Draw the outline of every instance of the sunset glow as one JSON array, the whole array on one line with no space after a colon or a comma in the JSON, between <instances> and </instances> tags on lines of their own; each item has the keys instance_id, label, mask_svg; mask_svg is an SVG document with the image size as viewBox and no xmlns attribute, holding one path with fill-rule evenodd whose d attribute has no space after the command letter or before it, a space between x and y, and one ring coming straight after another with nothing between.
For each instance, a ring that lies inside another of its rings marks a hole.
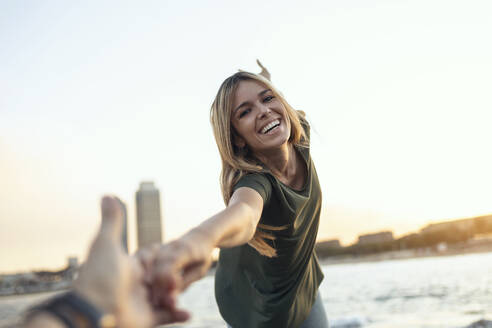
<instances>
[{"instance_id":1,"label":"sunset glow","mask_svg":"<svg viewBox=\"0 0 492 328\"><path fill-rule=\"evenodd\" d=\"M257 73L256 58L260 58L272 74L272 80L294 108L305 110L312 127L312 154L324 193L320 239L339 238L344 245L355 241L359 234L390 229L398 236L421 228L430 222L492 214L492 111L492 65L491 20L492 5L489 1L457 2L434 0L424 2L376 1L371 8L364 2L312 2L301 7L293 3L252 1L237 7L221 1L169 3L154 0L143 5L91 2L87 5L56 2L2 3L0 13L0 88L0 272L62 267L71 254L82 258L99 223L99 198L106 193L117 194L128 206L131 249L135 249L135 193L141 181L152 180L161 191L165 240L175 238L223 207L219 185L220 161L209 122L209 108L221 82L239 68Z\"/></svg>"}]
</instances>

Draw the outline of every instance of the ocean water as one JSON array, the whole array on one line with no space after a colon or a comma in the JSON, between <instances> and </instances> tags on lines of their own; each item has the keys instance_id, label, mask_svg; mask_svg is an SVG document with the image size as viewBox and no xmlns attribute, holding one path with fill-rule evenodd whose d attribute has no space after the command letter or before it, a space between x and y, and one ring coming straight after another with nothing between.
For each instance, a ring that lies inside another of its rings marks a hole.
<instances>
[{"instance_id":1,"label":"ocean water","mask_svg":"<svg viewBox=\"0 0 492 328\"><path fill-rule=\"evenodd\" d=\"M461 328L481 319L492 320L492 253L476 254L364 263L329 265L323 266L325 278L320 288L322 299L332 328L354 328L358 327L371 328ZM180 298L180 305L192 312L193 317L189 322L171 327L210 328L225 327L217 308L213 293L213 276L208 276L190 287ZM4 326L29 305L48 296L41 295L6 297L0 299L0 326Z\"/></svg>"}]
</instances>

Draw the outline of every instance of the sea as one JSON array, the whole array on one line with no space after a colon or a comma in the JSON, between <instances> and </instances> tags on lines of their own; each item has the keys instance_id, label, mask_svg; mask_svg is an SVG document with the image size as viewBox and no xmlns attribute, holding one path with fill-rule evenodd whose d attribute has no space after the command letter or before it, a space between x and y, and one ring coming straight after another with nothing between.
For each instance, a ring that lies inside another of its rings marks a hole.
<instances>
[{"instance_id":1,"label":"sea","mask_svg":"<svg viewBox=\"0 0 492 328\"><path fill-rule=\"evenodd\" d=\"M492 253L478 253L474 254L356 263L328 265L322 266L325 277L320 287L320 291L325 309L332 328L463 328L481 319L492 320ZM189 310L192 314L192 319L186 323L167 327L211 328L224 328L225 325L219 314L213 294L214 284L213 276L208 276L194 284L180 296L180 306ZM19 316L22 311L32 304L53 295L53 293L4 297L0 298L0 327L6 327Z\"/></svg>"}]
</instances>

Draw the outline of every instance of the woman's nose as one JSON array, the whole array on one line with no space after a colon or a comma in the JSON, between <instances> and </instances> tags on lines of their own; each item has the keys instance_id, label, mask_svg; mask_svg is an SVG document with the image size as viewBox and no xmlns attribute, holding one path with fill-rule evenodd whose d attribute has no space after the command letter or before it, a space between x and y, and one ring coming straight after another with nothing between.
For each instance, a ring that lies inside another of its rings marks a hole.
<instances>
[{"instance_id":1,"label":"woman's nose","mask_svg":"<svg viewBox=\"0 0 492 328\"><path fill-rule=\"evenodd\" d=\"M271 109L267 106L263 104L262 104L259 106L260 118L262 118L270 114L271 113Z\"/></svg>"}]
</instances>

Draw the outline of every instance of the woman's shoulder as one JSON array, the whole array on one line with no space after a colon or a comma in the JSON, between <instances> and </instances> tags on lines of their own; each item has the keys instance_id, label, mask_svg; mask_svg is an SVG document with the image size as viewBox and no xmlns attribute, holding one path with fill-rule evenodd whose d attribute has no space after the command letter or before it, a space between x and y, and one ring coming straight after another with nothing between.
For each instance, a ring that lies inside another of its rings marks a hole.
<instances>
[{"instance_id":1,"label":"woman's shoulder","mask_svg":"<svg viewBox=\"0 0 492 328\"><path fill-rule=\"evenodd\" d=\"M267 172L248 172L241 176L235 184L232 191L234 191L242 187L248 187L253 189L257 191L262 197L265 203L270 197L272 187L272 183Z\"/></svg>"}]
</instances>

